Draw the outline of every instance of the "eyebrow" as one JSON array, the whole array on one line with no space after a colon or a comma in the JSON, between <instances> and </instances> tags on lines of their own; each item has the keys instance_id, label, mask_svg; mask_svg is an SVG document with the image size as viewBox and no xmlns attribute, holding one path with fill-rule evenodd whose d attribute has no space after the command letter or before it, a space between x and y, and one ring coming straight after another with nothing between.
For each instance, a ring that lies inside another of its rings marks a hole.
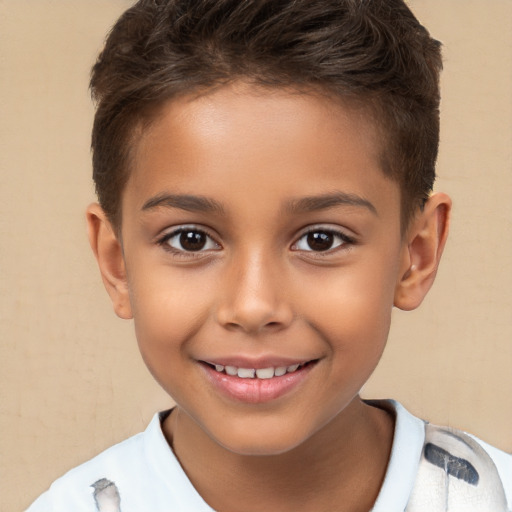
<instances>
[{"instance_id":1,"label":"eyebrow","mask_svg":"<svg viewBox=\"0 0 512 512\"><path fill-rule=\"evenodd\" d=\"M142 210L145 211L160 207L176 208L193 212L218 213L223 213L224 209L222 205L216 201L207 197L184 194L167 194L160 194L150 199L144 203Z\"/></svg>"},{"instance_id":2,"label":"eyebrow","mask_svg":"<svg viewBox=\"0 0 512 512\"><path fill-rule=\"evenodd\" d=\"M285 208L290 213L304 213L318 211L340 206L351 206L362 207L367 209L374 214L378 215L376 208L371 202L355 194L339 192L314 196L309 196L288 201ZM151 198L143 204L142 210L145 211L160 207L175 208L193 212L216 213L224 213L224 208L220 203L212 199L202 196L198 196L186 194L168 194L164 193Z\"/></svg>"},{"instance_id":3,"label":"eyebrow","mask_svg":"<svg viewBox=\"0 0 512 512\"><path fill-rule=\"evenodd\" d=\"M378 213L374 205L366 199L355 194L342 192L336 192L314 196L310 196L292 200L287 203L286 209L292 213L304 213L318 211L331 208L338 206L354 206L368 209L373 214L378 216Z\"/></svg>"}]
</instances>

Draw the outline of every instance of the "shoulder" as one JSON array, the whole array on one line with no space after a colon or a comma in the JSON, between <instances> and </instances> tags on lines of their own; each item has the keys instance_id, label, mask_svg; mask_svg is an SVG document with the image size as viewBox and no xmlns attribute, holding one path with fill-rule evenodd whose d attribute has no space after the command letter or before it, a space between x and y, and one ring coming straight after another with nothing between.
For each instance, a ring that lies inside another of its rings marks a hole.
<instances>
[{"instance_id":1,"label":"shoulder","mask_svg":"<svg viewBox=\"0 0 512 512\"><path fill-rule=\"evenodd\" d=\"M96 510L95 503L97 495L106 492L107 486L110 493L119 493L118 489L120 477L123 476L123 480L137 480L137 474L145 467L144 446L144 433L140 433L124 441L109 448L92 459L74 468L52 483L49 489L34 502L27 512L51 512L71 509L76 512Z\"/></svg>"},{"instance_id":2,"label":"shoulder","mask_svg":"<svg viewBox=\"0 0 512 512\"><path fill-rule=\"evenodd\" d=\"M507 512L512 506L512 456L463 431L449 427L439 426L424 422L425 435L413 490L407 508L407 512L429 510L433 511L442 510L448 504L449 510L469 512L483 510L492 510L496 512Z\"/></svg>"},{"instance_id":3,"label":"shoulder","mask_svg":"<svg viewBox=\"0 0 512 512\"><path fill-rule=\"evenodd\" d=\"M161 427L161 421L169 412L165 412L155 415L146 430L108 449L96 457L72 470L54 482L48 491L41 496L26 512L90 512L94 510L114 512L131 512L150 511L155 512L173 510L177 511L214 512L203 500L191 484L166 440Z\"/></svg>"},{"instance_id":4,"label":"shoulder","mask_svg":"<svg viewBox=\"0 0 512 512\"><path fill-rule=\"evenodd\" d=\"M394 414L396 420L392 451L385 480L373 511L388 511L393 504L394 509L409 512L433 512L444 511L449 503L449 510L469 512L485 510L496 512L504 512L512 509L512 456L460 430L433 425L412 415L400 403L390 400L383 401L371 401L370 404L385 409Z\"/></svg>"},{"instance_id":5,"label":"shoulder","mask_svg":"<svg viewBox=\"0 0 512 512\"><path fill-rule=\"evenodd\" d=\"M509 500L512 509L512 454L503 451L485 442L470 434L465 434L472 438L476 442L487 452L492 459L505 485L505 490L507 491Z\"/></svg>"},{"instance_id":6,"label":"shoulder","mask_svg":"<svg viewBox=\"0 0 512 512\"><path fill-rule=\"evenodd\" d=\"M512 457L497 449L489 446L475 437L456 429L438 426L427 423L425 427L425 440L416 480L407 511L424 510L426 506L431 511L443 510L447 503L450 510L464 510L468 512L483 510L492 510L496 512L505 512L509 509L512 487L511 471L512 467Z\"/></svg>"}]
</instances>

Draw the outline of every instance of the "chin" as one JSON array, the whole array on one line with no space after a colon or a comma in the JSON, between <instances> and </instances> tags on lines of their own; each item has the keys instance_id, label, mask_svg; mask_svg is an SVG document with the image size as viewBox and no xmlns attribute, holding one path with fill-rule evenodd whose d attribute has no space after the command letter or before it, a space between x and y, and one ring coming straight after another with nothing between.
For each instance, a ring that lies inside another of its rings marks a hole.
<instances>
[{"instance_id":1,"label":"chin","mask_svg":"<svg viewBox=\"0 0 512 512\"><path fill-rule=\"evenodd\" d=\"M289 452L301 444L300 442L287 442L284 440L274 440L273 442L266 439L264 443L261 439L241 440L237 443L230 442L229 444L223 445L226 449L235 454L242 456L277 456Z\"/></svg>"},{"instance_id":2,"label":"chin","mask_svg":"<svg viewBox=\"0 0 512 512\"><path fill-rule=\"evenodd\" d=\"M311 435L301 429L286 428L282 422L277 425L255 425L250 428L244 427L240 425L237 427L232 425L227 431L218 432L218 437L214 432L213 438L217 443L227 450L235 454L243 456L277 456L291 451L306 442Z\"/></svg>"}]
</instances>

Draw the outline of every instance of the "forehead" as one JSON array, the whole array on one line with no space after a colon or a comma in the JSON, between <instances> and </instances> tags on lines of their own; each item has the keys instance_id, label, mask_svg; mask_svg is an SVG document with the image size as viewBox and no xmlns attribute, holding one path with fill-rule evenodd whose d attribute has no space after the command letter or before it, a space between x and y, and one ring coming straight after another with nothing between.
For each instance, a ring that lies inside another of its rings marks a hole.
<instances>
[{"instance_id":1,"label":"forehead","mask_svg":"<svg viewBox=\"0 0 512 512\"><path fill-rule=\"evenodd\" d=\"M307 93L289 89L267 88L240 83L236 83L199 95L181 97L164 104L150 126L146 129L137 145L133 162L133 168L125 195L137 201L139 208L149 197L163 192L215 194L220 200L250 199L266 193L269 200L281 194L281 199L326 193L342 188L344 192L360 195L379 195L384 185L393 193L388 200L396 198L397 186L384 175L380 165L381 151L376 123L359 104L348 103L314 92Z\"/></svg>"},{"instance_id":2,"label":"forehead","mask_svg":"<svg viewBox=\"0 0 512 512\"><path fill-rule=\"evenodd\" d=\"M287 138L297 138L302 127L309 131L305 136L314 142L314 133L309 132L313 128L326 128L322 130L324 137L328 130L333 137L337 137L340 129L344 130L347 121L354 125L361 135L360 141L373 153L380 150L377 123L370 104L357 97L344 99L319 89L301 89L289 87L267 87L240 81L224 86L212 87L196 94L180 95L153 110L152 121L146 128L141 130L137 152L139 156L144 154L144 148L157 142L157 138L165 131L185 136L187 130L191 130L205 142L210 141L214 142L216 135L224 135L228 126L243 126L243 131L236 134L236 138L256 136L260 128L267 134L276 133L280 136L276 143L284 144Z\"/></svg>"}]
</instances>

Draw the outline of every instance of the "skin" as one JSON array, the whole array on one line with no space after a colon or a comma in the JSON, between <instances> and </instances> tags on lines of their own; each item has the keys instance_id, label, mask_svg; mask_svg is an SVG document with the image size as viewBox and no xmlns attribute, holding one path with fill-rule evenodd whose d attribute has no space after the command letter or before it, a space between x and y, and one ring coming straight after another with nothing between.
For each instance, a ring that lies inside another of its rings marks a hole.
<instances>
[{"instance_id":1,"label":"skin","mask_svg":"<svg viewBox=\"0 0 512 512\"><path fill-rule=\"evenodd\" d=\"M305 510L363 511L371 509L384 478L393 436L393 419L382 410L364 404L357 395L379 361L387 339L392 308L413 309L419 305L432 284L446 238L450 200L443 193L432 196L423 211L417 213L403 235L400 228L400 191L397 184L386 177L379 166L381 150L375 130L362 111L323 96L280 89L264 89L239 82L197 97L182 98L163 105L160 114L138 144L130 178L123 193L121 234L119 238L98 205L90 205L88 216L90 241L116 312L121 318L133 318L141 354L154 377L178 404L163 426L166 436L196 489L216 511ZM204 362L235 361L313 361L297 385L280 397L257 404L232 398L213 386ZM208 234L205 247L197 251L185 251L177 228ZM307 236L308 231L330 236L326 250L318 250Z\"/></svg>"}]
</instances>

